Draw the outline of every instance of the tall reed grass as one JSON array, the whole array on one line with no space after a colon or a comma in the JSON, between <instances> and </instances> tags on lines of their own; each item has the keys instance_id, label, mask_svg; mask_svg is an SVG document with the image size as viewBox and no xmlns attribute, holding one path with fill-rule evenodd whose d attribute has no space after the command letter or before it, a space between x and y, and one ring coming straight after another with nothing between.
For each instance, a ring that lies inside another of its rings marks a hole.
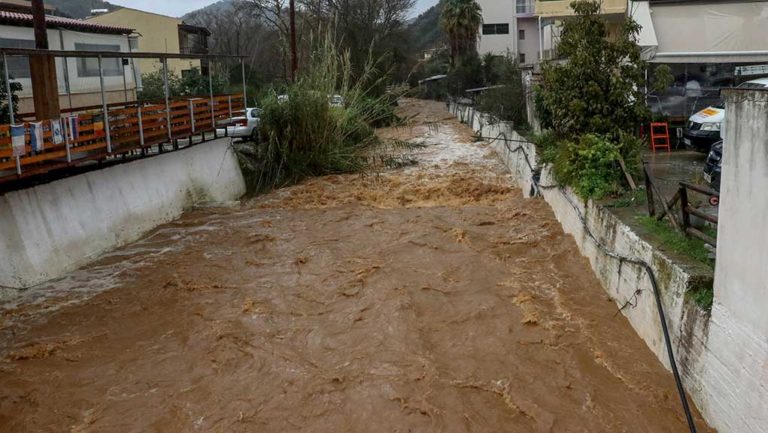
<instances>
[{"instance_id":1,"label":"tall reed grass","mask_svg":"<svg viewBox=\"0 0 768 433\"><path fill-rule=\"evenodd\" d=\"M295 83L289 85L285 93L288 99L280 98L276 91L270 92L260 103L262 110L258 142L240 150L240 157L246 170L250 191L258 193L298 182L308 177L328 174L353 172L366 169L370 163L369 150L379 143L373 128L390 124L396 120L393 108L393 95L374 95L371 89L380 88L387 75L376 70L377 62L369 56L369 60L353 80L349 53L338 51L329 34L317 46L313 52L308 66ZM328 98L333 95L341 95L344 100L344 107L330 107Z\"/></svg>"}]
</instances>

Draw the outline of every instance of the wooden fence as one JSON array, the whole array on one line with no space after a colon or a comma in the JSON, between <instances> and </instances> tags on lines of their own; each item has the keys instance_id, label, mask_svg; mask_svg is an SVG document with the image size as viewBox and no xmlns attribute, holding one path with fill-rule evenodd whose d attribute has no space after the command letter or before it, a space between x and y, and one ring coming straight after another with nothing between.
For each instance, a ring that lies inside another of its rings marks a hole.
<instances>
[{"instance_id":1,"label":"wooden fence","mask_svg":"<svg viewBox=\"0 0 768 433\"><path fill-rule=\"evenodd\" d=\"M87 161L104 160L123 154L185 139L200 136L205 141L205 132L213 132L216 137L216 128L225 127L232 117L243 116L245 110L243 94L235 94L170 101L168 104L140 103L113 105L107 109L106 118L103 109L90 107L65 111L69 113L60 120L41 120L43 144L33 146L37 141L32 136L32 128L39 123L27 121L13 126L18 131L22 130L18 127L23 124L23 149L18 138L15 149L12 137L12 125L0 125L0 183L28 177L44 175L50 171L81 164ZM54 139L54 129L61 133ZM54 127L60 121L61 128Z\"/></svg>"}]
</instances>

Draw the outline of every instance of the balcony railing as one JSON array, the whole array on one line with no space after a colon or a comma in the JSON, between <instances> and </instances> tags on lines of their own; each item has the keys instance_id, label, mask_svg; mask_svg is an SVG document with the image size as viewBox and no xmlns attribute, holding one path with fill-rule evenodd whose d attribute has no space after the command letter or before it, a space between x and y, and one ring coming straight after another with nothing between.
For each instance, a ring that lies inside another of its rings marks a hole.
<instances>
[{"instance_id":1,"label":"balcony railing","mask_svg":"<svg viewBox=\"0 0 768 433\"><path fill-rule=\"evenodd\" d=\"M143 103L113 104L108 107L106 116L100 106L63 110L63 118L37 122L25 121L15 125L0 125L0 184L18 179L45 174L51 171L80 165L89 161L123 158L138 151L142 155L162 152L165 144L172 144L174 149L178 147L179 140L186 140L189 145L206 140L206 135L218 137L217 129L225 126L232 117L243 115L245 107L243 94L193 98L159 103ZM34 115L19 115L23 119ZM37 127L41 131L36 138Z\"/></svg>"},{"instance_id":2,"label":"balcony railing","mask_svg":"<svg viewBox=\"0 0 768 433\"><path fill-rule=\"evenodd\" d=\"M12 56L23 57L42 55L57 58L98 58L101 105L60 110L61 115L54 118L36 119L33 114L15 115L13 98L5 98L11 124L0 124L0 189L14 188L14 181L39 176L46 180L67 175L71 170L59 171L68 168L86 169L98 166L89 162L94 161L113 163L163 152L170 146L175 150L181 145L191 145L218 135L218 128L226 126L232 117L244 115L246 106L245 65L242 56L215 56L205 55L131 52L68 51L0 48L6 92L11 93L7 59ZM167 59L199 59L206 62L217 60L229 62L240 60L243 90L242 94L218 95L213 94L213 76L209 73L209 92L203 96L172 99L166 85L164 98L161 102L133 101L116 104L107 104L103 65L102 60L112 58L140 58L161 59L163 75L167 81ZM35 98L52 96L37 94L33 91Z\"/></svg>"}]
</instances>

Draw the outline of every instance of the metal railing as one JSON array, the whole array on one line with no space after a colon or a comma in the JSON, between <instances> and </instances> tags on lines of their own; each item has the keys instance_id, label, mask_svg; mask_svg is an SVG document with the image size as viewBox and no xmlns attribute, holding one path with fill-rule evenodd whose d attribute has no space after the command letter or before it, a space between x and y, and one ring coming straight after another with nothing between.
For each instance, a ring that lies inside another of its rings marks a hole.
<instances>
[{"instance_id":1,"label":"metal railing","mask_svg":"<svg viewBox=\"0 0 768 433\"><path fill-rule=\"evenodd\" d=\"M180 139L188 139L192 145L194 136L206 141L206 133L212 133L214 138L218 136L217 128L225 126L232 117L244 115L247 98L243 58L239 56L219 56L184 54L38 50L34 49L0 49L7 95L11 95L11 82L7 66L7 56L27 56L43 54L66 59L74 57L96 57L99 63L99 85L102 104L61 110L63 115L57 119L33 119L30 114L14 115L13 98L7 97L10 124L0 125L0 183L43 174L65 167L75 166L87 161L98 160L102 161L134 153L144 155L163 152L164 144L171 143L176 150ZM213 80L210 72L208 78L209 94L195 97L173 98L169 95L167 62L168 58L193 59L238 59L243 72L243 90L241 94L214 95ZM137 101L114 104L106 103L103 58L158 58L163 64L164 97L162 101Z\"/></svg>"}]
</instances>

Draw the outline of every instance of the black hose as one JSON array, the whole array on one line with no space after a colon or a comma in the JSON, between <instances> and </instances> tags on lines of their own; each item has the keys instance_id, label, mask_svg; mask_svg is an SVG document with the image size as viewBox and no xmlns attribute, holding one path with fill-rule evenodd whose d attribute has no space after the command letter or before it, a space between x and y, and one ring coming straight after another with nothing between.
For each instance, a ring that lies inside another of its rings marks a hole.
<instances>
[{"instance_id":1,"label":"black hose","mask_svg":"<svg viewBox=\"0 0 768 433\"><path fill-rule=\"evenodd\" d=\"M656 278L652 268L648 263L639 258L624 256L610 250L596 238L590 229L581 211L559 184L539 185L540 171L533 167L523 145L519 144L513 149L509 146L509 142L525 143L529 141L508 139L505 133L501 132L494 138L482 136L482 131L480 139L489 140L491 144L495 141L503 141L506 148L510 153L522 151L526 162L532 173L532 181L537 190L545 189L558 188L575 211L584 229L588 236L602 253L623 263L629 263L642 267L650 279L653 290L668 356L676 386L686 418L690 433L697 433L690 407L674 355L663 305L659 291Z\"/></svg>"}]
</instances>

